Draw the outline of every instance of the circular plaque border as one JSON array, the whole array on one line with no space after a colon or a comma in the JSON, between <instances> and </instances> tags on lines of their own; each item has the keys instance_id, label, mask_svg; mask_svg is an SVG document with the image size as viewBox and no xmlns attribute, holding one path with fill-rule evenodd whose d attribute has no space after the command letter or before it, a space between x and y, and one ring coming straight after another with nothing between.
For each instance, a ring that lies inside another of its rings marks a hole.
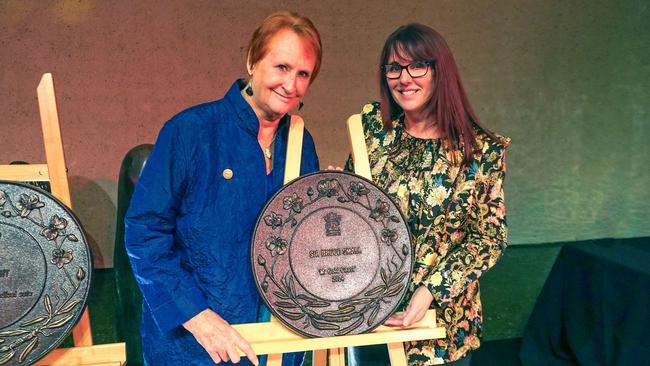
<instances>
[{"instance_id":1,"label":"circular plaque border","mask_svg":"<svg viewBox=\"0 0 650 366\"><path fill-rule=\"evenodd\" d=\"M326 170L305 175L290 182L280 189L263 208L257 220L251 244L251 265L255 282L261 297L272 313L293 331L307 337L322 337L366 333L380 325L396 310L406 294L414 265L414 250L409 229L404 216L390 197L372 182L365 178L348 172ZM313 211L322 208L315 202L323 200L346 209L343 205L359 205L361 210L367 210L368 221L378 223L372 234L380 240L379 246L386 248L379 255L378 273L368 286L356 295L341 301L324 300L311 295L295 277L295 263L289 263L288 255L294 229L301 214L306 216L311 212L309 206L314 205Z\"/></svg>"},{"instance_id":2,"label":"circular plaque border","mask_svg":"<svg viewBox=\"0 0 650 366\"><path fill-rule=\"evenodd\" d=\"M50 193L34 186L19 182L0 180L0 221L21 228L36 240L42 251L46 256L51 253L50 261L46 261L46 277L43 291L35 306L20 318L0 330L0 365L31 365L43 357L63 342L83 314L90 289L93 269L92 253L88 244L86 235L76 215L64 204ZM26 226L15 225L15 220L26 223Z\"/></svg>"}]
</instances>

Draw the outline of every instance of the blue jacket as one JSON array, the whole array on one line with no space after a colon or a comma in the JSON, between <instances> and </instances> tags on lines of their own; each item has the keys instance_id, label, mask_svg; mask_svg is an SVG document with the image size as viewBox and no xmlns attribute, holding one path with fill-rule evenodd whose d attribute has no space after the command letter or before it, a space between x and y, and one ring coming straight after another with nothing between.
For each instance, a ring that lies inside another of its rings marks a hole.
<instances>
[{"instance_id":1,"label":"blue jacket","mask_svg":"<svg viewBox=\"0 0 650 366\"><path fill-rule=\"evenodd\" d=\"M252 275L250 255L251 239L257 217L270 195L282 186L288 134L288 115L280 122L274 145L273 171L267 178L264 157L257 140L258 122L256 115L241 95L242 80L233 84L223 99L189 108L175 116L164 125L138 182L125 219L125 244L136 278L144 297L142 326L143 350L145 359L150 366L167 365L212 365L211 358L181 324L209 306L230 324L256 322L260 299ZM305 131L302 150L301 175L318 170L318 162L312 137Z\"/></svg>"}]
</instances>

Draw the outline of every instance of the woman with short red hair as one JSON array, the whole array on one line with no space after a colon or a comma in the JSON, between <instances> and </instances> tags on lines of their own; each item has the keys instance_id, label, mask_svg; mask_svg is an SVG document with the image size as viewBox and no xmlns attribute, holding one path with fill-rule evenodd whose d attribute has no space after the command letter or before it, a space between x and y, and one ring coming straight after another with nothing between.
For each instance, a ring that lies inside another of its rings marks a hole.
<instances>
[{"instance_id":1,"label":"woman with short red hair","mask_svg":"<svg viewBox=\"0 0 650 366\"><path fill-rule=\"evenodd\" d=\"M241 363L257 364L258 360L250 346L229 324L257 322L260 299L250 269L250 242L257 215L270 197L282 186L287 145L290 112L299 108L307 90L319 71L322 51L318 33L311 21L294 13L280 12L267 17L253 35L247 54L248 80L236 80L222 99L192 107L178 114L165 123L138 182L125 219L125 241L133 269L144 298L142 327L143 353L146 365L211 365L215 363L239 363L238 347L248 356ZM312 137L306 131L303 140L300 173L304 174L318 170L318 161ZM302 363L303 354L288 354L283 365L298 365Z\"/></svg>"}]
</instances>

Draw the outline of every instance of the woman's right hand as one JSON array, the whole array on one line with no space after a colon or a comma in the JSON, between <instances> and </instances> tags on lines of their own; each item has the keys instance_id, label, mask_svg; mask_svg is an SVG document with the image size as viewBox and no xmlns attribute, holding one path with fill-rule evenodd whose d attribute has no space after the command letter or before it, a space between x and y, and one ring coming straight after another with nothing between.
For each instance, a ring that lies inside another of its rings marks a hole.
<instances>
[{"instance_id":1,"label":"woman's right hand","mask_svg":"<svg viewBox=\"0 0 650 366\"><path fill-rule=\"evenodd\" d=\"M216 313L210 309L205 309L183 324L184 328L191 332L200 345L205 349L216 364L229 361L237 363L241 360L237 348L243 351L246 356L254 365L258 365L258 360L249 343L227 322Z\"/></svg>"},{"instance_id":2,"label":"woman's right hand","mask_svg":"<svg viewBox=\"0 0 650 366\"><path fill-rule=\"evenodd\" d=\"M393 326L400 326L407 327L423 319L430 306L434 299L432 294L426 286L420 286L414 293L406 309L403 313L396 313L384 322L384 325Z\"/></svg>"}]
</instances>

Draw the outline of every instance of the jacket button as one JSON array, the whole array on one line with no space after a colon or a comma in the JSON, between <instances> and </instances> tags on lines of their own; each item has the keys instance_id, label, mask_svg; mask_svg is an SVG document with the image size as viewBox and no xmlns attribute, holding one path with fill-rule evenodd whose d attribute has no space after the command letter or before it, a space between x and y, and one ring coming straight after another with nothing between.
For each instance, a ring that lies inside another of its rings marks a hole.
<instances>
[{"instance_id":1,"label":"jacket button","mask_svg":"<svg viewBox=\"0 0 650 366\"><path fill-rule=\"evenodd\" d=\"M222 174L224 178L228 180L232 178L233 176L233 171L231 169L227 168L228 169L224 169Z\"/></svg>"}]
</instances>

